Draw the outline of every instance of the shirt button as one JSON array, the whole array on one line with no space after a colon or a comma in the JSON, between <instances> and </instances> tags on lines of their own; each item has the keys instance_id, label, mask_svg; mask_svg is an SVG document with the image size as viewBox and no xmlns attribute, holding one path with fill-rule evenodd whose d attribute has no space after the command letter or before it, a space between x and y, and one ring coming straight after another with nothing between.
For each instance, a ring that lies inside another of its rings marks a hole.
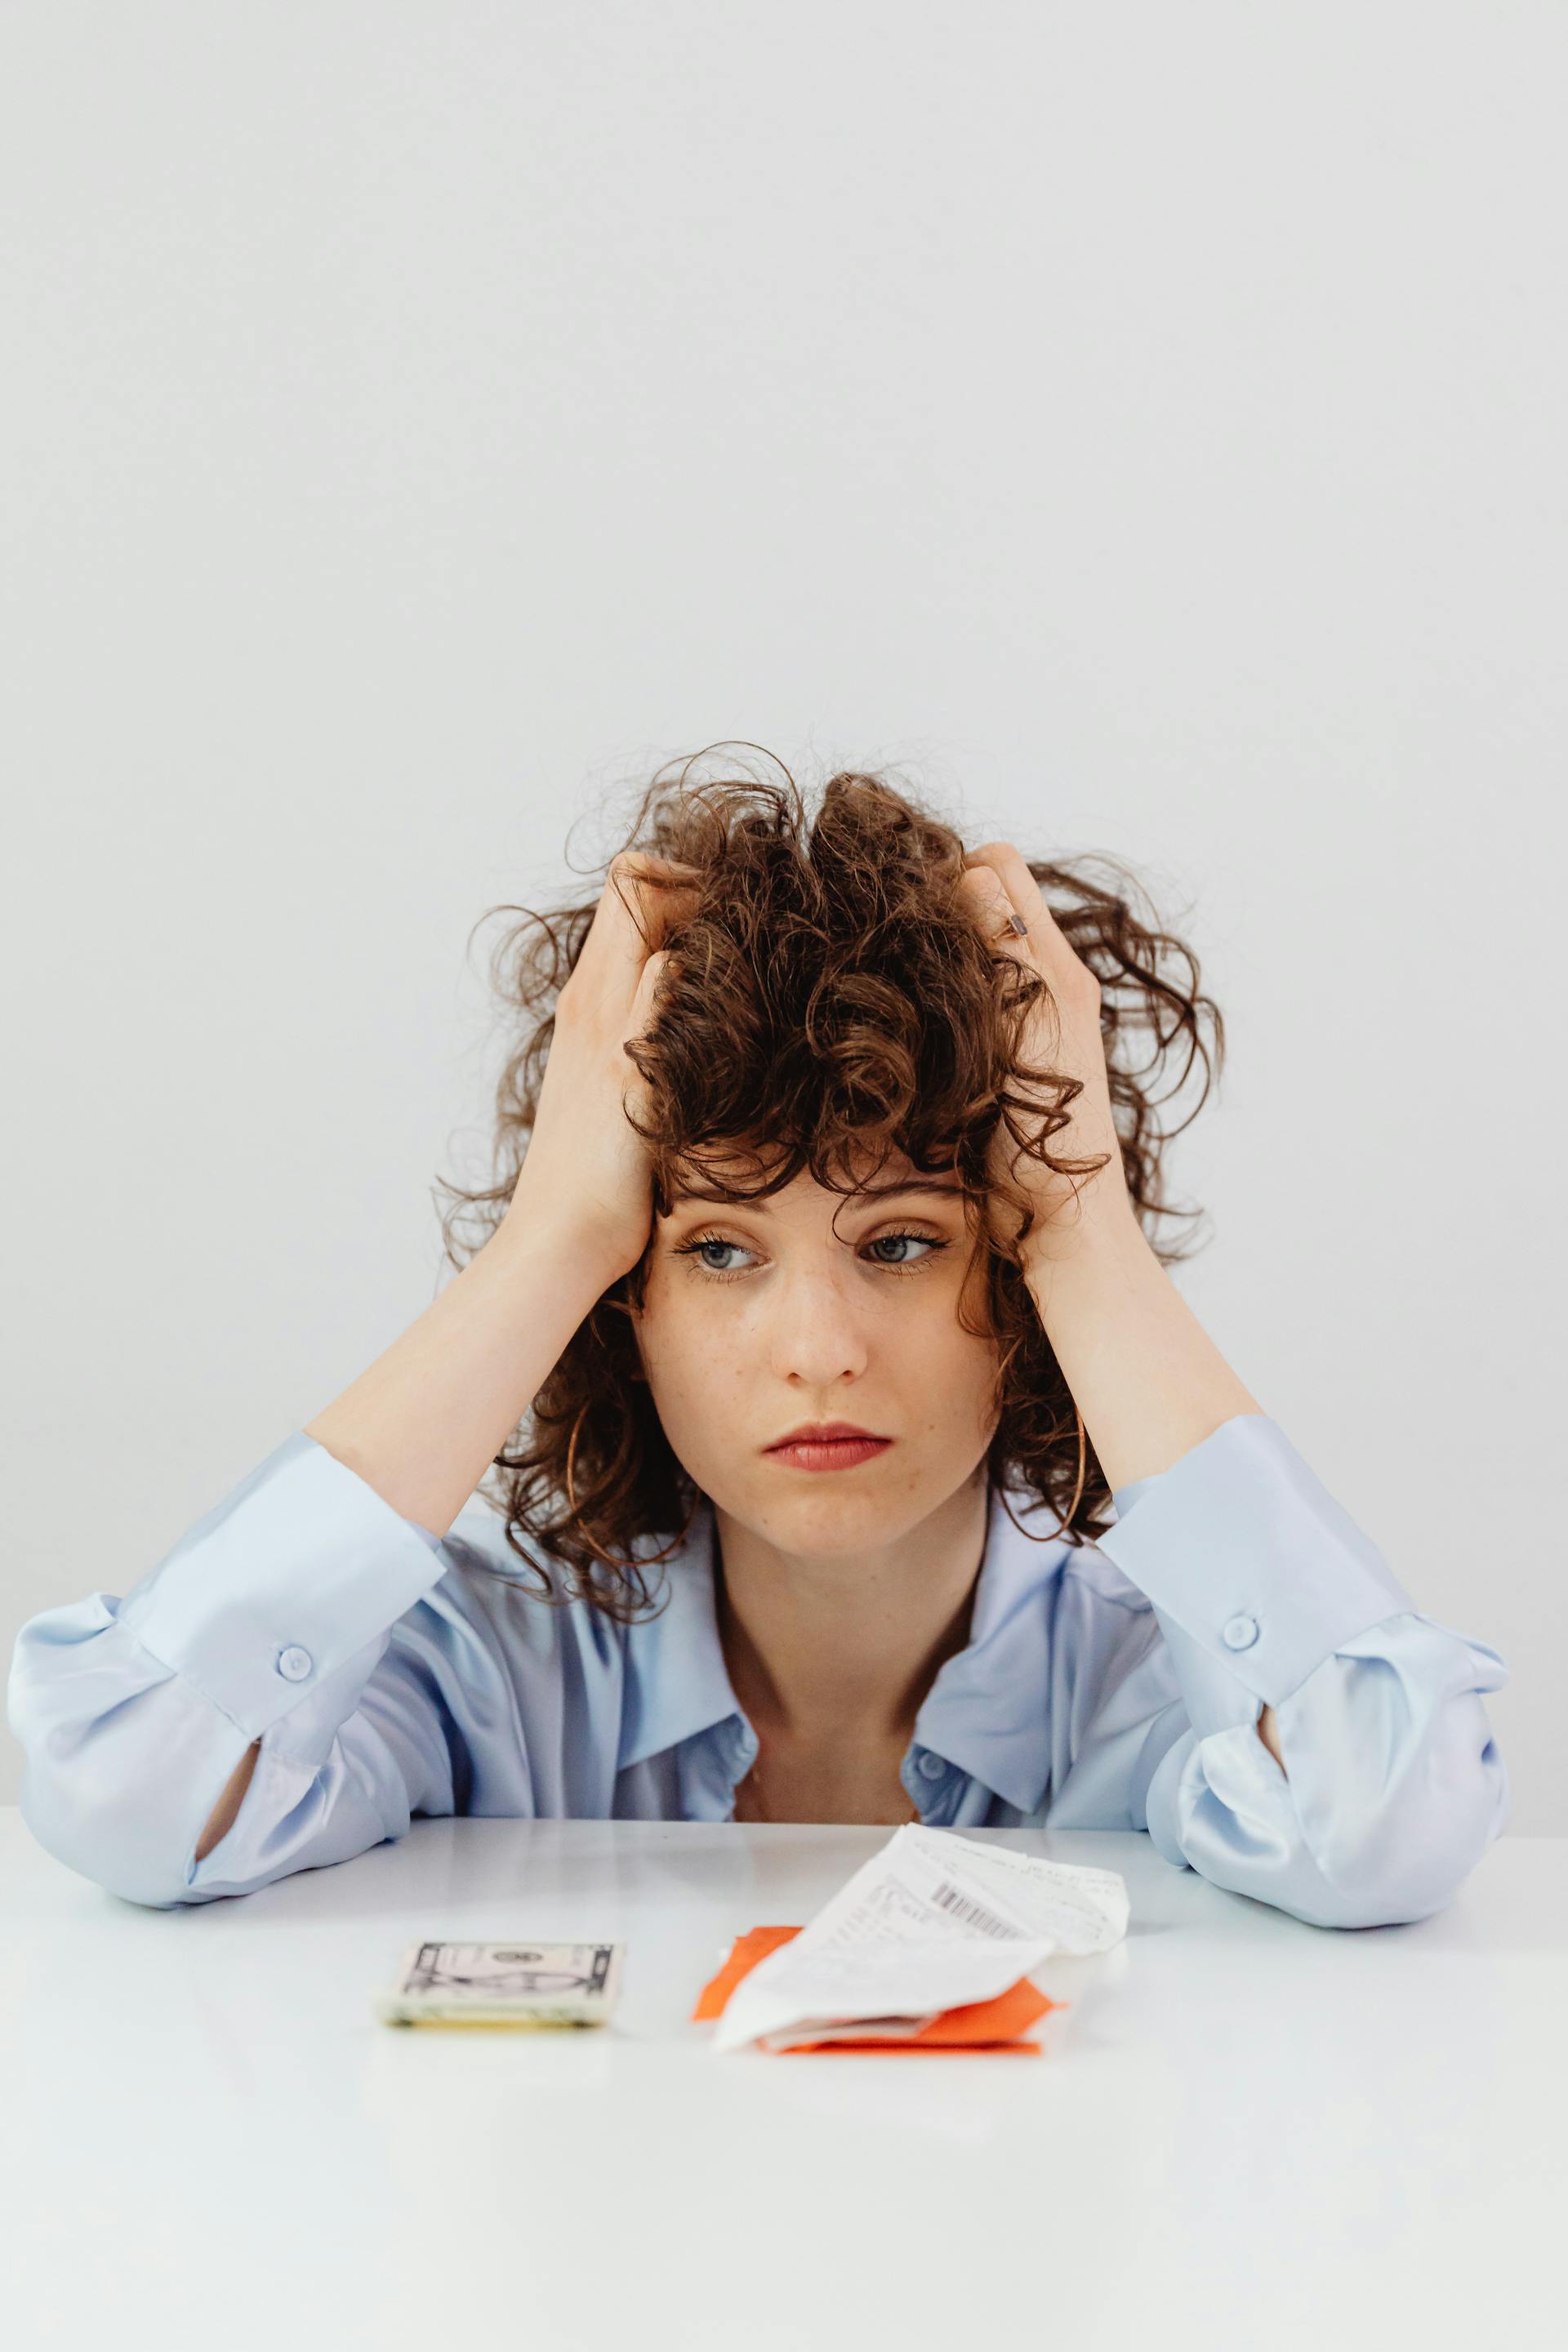
<instances>
[{"instance_id":1,"label":"shirt button","mask_svg":"<svg viewBox=\"0 0 1568 2352\"><path fill-rule=\"evenodd\" d=\"M920 1759L919 1769L923 1777L932 1780L942 1777L945 1768L943 1760L934 1753L927 1752Z\"/></svg>"},{"instance_id":2,"label":"shirt button","mask_svg":"<svg viewBox=\"0 0 1568 2352\"><path fill-rule=\"evenodd\" d=\"M310 1654L305 1648L291 1644L280 1651L277 1662L277 1670L284 1678L296 1683L304 1680L312 1671L313 1662Z\"/></svg>"},{"instance_id":3,"label":"shirt button","mask_svg":"<svg viewBox=\"0 0 1568 2352\"><path fill-rule=\"evenodd\" d=\"M1222 1636L1226 1645L1236 1650L1245 1649L1252 1645L1258 1638L1258 1628L1256 1619L1249 1614L1242 1613L1235 1616L1225 1624Z\"/></svg>"}]
</instances>

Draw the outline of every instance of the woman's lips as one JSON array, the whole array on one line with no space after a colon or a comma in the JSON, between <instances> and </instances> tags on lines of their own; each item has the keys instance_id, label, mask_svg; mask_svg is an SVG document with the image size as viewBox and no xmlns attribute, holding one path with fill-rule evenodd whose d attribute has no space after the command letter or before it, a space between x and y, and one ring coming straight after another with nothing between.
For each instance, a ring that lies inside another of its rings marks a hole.
<instances>
[{"instance_id":1,"label":"woman's lips","mask_svg":"<svg viewBox=\"0 0 1568 2352\"><path fill-rule=\"evenodd\" d=\"M886 1451L893 1440L864 1433L850 1436L792 1440L767 1449L769 1458L809 1472L849 1469Z\"/></svg>"}]
</instances>

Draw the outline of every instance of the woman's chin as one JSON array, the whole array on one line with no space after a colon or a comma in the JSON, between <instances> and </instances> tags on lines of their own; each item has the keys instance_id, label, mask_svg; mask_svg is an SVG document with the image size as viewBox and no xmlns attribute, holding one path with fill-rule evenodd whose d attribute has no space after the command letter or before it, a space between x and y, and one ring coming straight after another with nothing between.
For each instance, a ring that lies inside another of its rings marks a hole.
<instances>
[{"instance_id":1,"label":"woman's chin","mask_svg":"<svg viewBox=\"0 0 1568 2352\"><path fill-rule=\"evenodd\" d=\"M912 1495L905 1480L856 1488L856 1475L801 1475L798 1493L752 1490L728 1506L719 1497L720 1507L763 1539L782 1550L799 1555L825 1557L858 1553L896 1541L936 1507L942 1497Z\"/></svg>"}]
</instances>

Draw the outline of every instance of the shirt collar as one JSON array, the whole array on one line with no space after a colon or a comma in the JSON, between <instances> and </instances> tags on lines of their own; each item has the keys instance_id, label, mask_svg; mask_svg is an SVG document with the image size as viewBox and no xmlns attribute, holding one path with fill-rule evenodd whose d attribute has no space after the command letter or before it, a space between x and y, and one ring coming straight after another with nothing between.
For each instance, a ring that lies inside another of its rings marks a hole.
<instances>
[{"instance_id":1,"label":"shirt collar","mask_svg":"<svg viewBox=\"0 0 1568 2352\"><path fill-rule=\"evenodd\" d=\"M916 1718L914 1738L1026 1814L1036 1811L1043 1800L1050 1779L1049 1670L1054 1610L1048 1591L1067 1555L1061 1538L1027 1534L1015 1522L994 1485L991 1489L985 1549L976 1586L969 1643L942 1665ZM1021 1509L1025 1497L1015 1496L1012 1507Z\"/></svg>"},{"instance_id":2,"label":"shirt collar","mask_svg":"<svg viewBox=\"0 0 1568 2352\"><path fill-rule=\"evenodd\" d=\"M626 1628L626 1680L617 1763L621 1770L678 1745L717 1722L742 1713L725 1666L717 1620L711 1507L704 1497L683 1540L663 1565L668 1597L658 1615L636 1622ZM649 1548L663 1549L657 1538Z\"/></svg>"},{"instance_id":3,"label":"shirt collar","mask_svg":"<svg viewBox=\"0 0 1568 2352\"><path fill-rule=\"evenodd\" d=\"M1059 1538L1027 1535L1012 1520L994 1486L990 1494L985 1547L975 1589L969 1643L941 1667L916 1717L914 1742L956 1766L1023 1812L1035 1812L1044 1799L1051 1772L1048 1706L1051 1612L1045 1594L1067 1553ZM627 1676L617 1766L623 1769L681 1743L730 1717L744 1719L725 1666L717 1620L711 1507L703 1500L683 1541L664 1564L669 1596L659 1615L626 1627Z\"/></svg>"}]
</instances>

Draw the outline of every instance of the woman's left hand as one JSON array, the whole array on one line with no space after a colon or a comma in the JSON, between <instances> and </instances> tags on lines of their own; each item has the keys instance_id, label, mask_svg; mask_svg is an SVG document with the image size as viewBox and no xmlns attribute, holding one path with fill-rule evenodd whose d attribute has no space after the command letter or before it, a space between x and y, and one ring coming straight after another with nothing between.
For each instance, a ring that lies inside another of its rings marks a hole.
<instances>
[{"instance_id":1,"label":"woman's left hand","mask_svg":"<svg viewBox=\"0 0 1568 2352\"><path fill-rule=\"evenodd\" d=\"M1026 1062L1079 1080L1082 1089L1068 1105L1069 1124L1058 1129L1048 1143L1053 1158L1076 1160L1110 1155L1098 1173L1059 1176L1028 1155L1019 1156L1006 1129L999 1124L992 1152L995 1175L1026 1192L1037 1219L1026 1244L1026 1254L1054 1260L1073 1253L1089 1233L1123 1221L1136 1224L1112 1115L1100 1016L1100 982L1068 943L1019 851L1010 843L995 840L966 854L959 893L992 950L1013 956L1044 978L1049 996L1037 1001L1024 1031L1021 1050Z\"/></svg>"}]
</instances>

